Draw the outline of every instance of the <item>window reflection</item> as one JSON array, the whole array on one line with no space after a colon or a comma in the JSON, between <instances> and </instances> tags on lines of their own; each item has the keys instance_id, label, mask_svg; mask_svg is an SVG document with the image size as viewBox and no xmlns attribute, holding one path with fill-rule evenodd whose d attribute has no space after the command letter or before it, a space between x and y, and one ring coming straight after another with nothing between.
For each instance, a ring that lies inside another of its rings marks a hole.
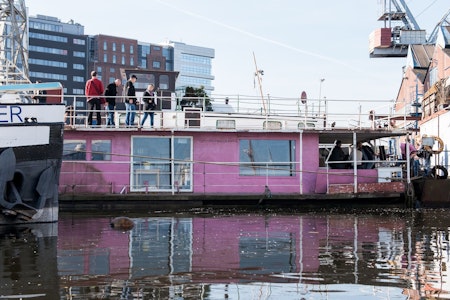
<instances>
[{"instance_id":1,"label":"window reflection","mask_svg":"<svg viewBox=\"0 0 450 300\"><path fill-rule=\"evenodd\" d=\"M64 140L63 151L63 160L86 160L86 140Z\"/></svg>"},{"instance_id":2,"label":"window reflection","mask_svg":"<svg viewBox=\"0 0 450 300\"><path fill-rule=\"evenodd\" d=\"M295 148L295 140L240 140L240 175L249 176L294 176Z\"/></svg>"},{"instance_id":3,"label":"window reflection","mask_svg":"<svg viewBox=\"0 0 450 300\"><path fill-rule=\"evenodd\" d=\"M103 160L103 161L107 160L111 160L111 141L109 140L93 140L92 143L92 160Z\"/></svg>"},{"instance_id":4,"label":"window reflection","mask_svg":"<svg viewBox=\"0 0 450 300\"><path fill-rule=\"evenodd\" d=\"M132 182L132 191L163 190L170 190L174 189L181 190L191 190L192 165L191 152L191 146L192 142L191 138L174 138L173 145L173 154L171 150L171 138L157 137L133 137Z\"/></svg>"}]
</instances>

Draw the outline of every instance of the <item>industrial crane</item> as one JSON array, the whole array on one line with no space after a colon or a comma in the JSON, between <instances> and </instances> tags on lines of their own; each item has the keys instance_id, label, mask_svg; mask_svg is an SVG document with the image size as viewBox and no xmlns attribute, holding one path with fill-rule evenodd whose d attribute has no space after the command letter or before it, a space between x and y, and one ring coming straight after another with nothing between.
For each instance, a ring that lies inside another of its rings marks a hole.
<instances>
[{"instance_id":1,"label":"industrial crane","mask_svg":"<svg viewBox=\"0 0 450 300\"><path fill-rule=\"evenodd\" d=\"M0 85L15 83L30 83L29 79L28 56L28 26L27 11L24 0L0 0Z\"/></svg>"},{"instance_id":2,"label":"industrial crane","mask_svg":"<svg viewBox=\"0 0 450 300\"><path fill-rule=\"evenodd\" d=\"M429 38L426 37L426 31L421 29L404 0L382 0L382 13L378 20L384 22L384 27L375 30L370 34L369 41L369 47L370 57L403 57L407 56L409 45L420 44L434 44L436 40L437 34L441 26L448 24L448 18L450 14L450 10L444 16L441 21L437 24Z\"/></svg>"}]
</instances>

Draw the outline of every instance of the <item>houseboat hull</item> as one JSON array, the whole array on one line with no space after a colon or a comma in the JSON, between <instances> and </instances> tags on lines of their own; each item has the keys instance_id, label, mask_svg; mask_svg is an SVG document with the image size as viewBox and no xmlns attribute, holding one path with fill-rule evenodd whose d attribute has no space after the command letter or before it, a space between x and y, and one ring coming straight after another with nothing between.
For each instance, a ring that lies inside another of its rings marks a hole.
<instances>
[{"instance_id":1,"label":"houseboat hull","mask_svg":"<svg viewBox=\"0 0 450 300\"><path fill-rule=\"evenodd\" d=\"M322 166L318 148L323 144L332 144L337 137L350 144L356 133L357 139L370 140L403 133L378 131L337 129L332 131L310 130L212 130L197 128L158 129L138 128L90 128L70 127L65 130L65 144L59 190L61 206L72 210L78 207L105 208L116 208L147 207L152 204L169 204L178 205L182 202L194 205L213 204L280 204L288 201L301 203L314 202L324 204L322 200L353 201L366 204L379 202L381 198L403 203L407 183L401 179L401 167L391 167L387 161L385 168L363 169L353 168L338 170Z\"/></svg>"}]
</instances>

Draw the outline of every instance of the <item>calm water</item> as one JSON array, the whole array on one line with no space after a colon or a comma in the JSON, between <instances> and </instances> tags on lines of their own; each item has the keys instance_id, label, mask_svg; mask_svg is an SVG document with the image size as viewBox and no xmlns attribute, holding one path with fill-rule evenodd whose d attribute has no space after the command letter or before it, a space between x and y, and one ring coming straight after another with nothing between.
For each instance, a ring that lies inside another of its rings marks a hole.
<instances>
[{"instance_id":1,"label":"calm water","mask_svg":"<svg viewBox=\"0 0 450 300\"><path fill-rule=\"evenodd\" d=\"M24 227L0 227L0 299L17 299L20 294L25 299L268 299L450 299L450 290L448 265L450 260L449 243L450 210L403 211L397 210L320 211L312 212L289 210L266 210L252 211L200 209L173 213L164 211L138 215L126 214L134 220L135 226L131 231L119 231L110 228L111 215L95 215L61 214L59 223Z\"/></svg>"}]
</instances>

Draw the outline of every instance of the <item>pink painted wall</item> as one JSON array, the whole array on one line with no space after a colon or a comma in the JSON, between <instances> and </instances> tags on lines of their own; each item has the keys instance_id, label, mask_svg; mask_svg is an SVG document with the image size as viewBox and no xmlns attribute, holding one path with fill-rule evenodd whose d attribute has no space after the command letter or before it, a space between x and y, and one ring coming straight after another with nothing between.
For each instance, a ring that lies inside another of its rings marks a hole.
<instances>
[{"instance_id":1,"label":"pink painted wall","mask_svg":"<svg viewBox=\"0 0 450 300\"><path fill-rule=\"evenodd\" d=\"M300 181L303 180L303 193L314 193L319 162L318 143L318 136L314 134L303 134L303 168L304 172L300 175L298 163L295 167L296 171L295 176L239 176L239 139L271 139L296 140L296 146L295 159L300 160L300 133L288 133L272 132L266 133L246 132L177 132L175 136L193 136L193 162L218 162L219 164L196 163L193 168L194 175L193 184L193 193L255 194L263 194L266 183L273 194L285 194L300 193ZM60 179L60 193L119 193L123 188L130 185L130 156L131 151L130 142L132 136L170 136L170 132L161 131L157 132L113 131L91 130L87 131L67 130L65 134L65 139L72 140L86 140L86 161L63 161ZM112 140L112 154L112 161L91 161L91 140Z\"/></svg>"},{"instance_id":2,"label":"pink painted wall","mask_svg":"<svg viewBox=\"0 0 450 300\"><path fill-rule=\"evenodd\" d=\"M310 216L295 217L289 216L270 217L256 215L243 217L235 216L229 218L225 217L215 218L193 218L192 265L192 271L199 271L203 272L221 270L224 265L232 269L241 269L241 261L247 255L241 247L241 241L247 239L263 240L289 237L292 241L295 258L292 272L299 272L301 267L303 272L317 272L320 266L320 259L327 250L327 245L341 245L341 249L346 247L353 250L356 240L360 252L365 252L364 243L373 243L380 240L380 230L384 229L388 232L404 230L404 222L400 220L392 220L380 227L380 221L376 217L363 215L357 216L351 215L346 219L341 216ZM280 270L291 262L284 261L285 266L279 266ZM369 255L373 249L368 249ZM271 248L265 251L270 252Z\"/></svg>"},{"instance_id":3,"label":"pink painted wall","mask_svg":"<svg viewBox=\"0 0 450 300\"><path fill-rule=\"evenodd\" d=\"M239 139L271 139L296 140L296 152L295 157L297 161L300 159L299 140L299 133L288 133L280 134L279 132L271 133L237 133L217 133L211 136L211 133L200 133L195 135L194 140L194 160L204 162L220 162L225 164L198 164L194 166L195 179L194 182L194 193L222 193L245 194L254 194L263 193L267 183L272 193L291 194L300 192L300 175L299 171L293 176L239 176L239 165L230 165L239 161ZM318 166L319 155L318 150L318 137L314 134L303 134L303 171L303 182L304 188L303 193L309 193L313 192L316 179L316 173ZM297 164L295 168L298 171L300 166Z\"/></svg>"},{"instance_id":4,"label":"pink painted wall","mask_svg":"<svg viewBox=\"0 0 450 300\"><path fill-rule=\"evenodd\" d=\"M60 176L60 193L69 193L73 192L82 193L119 193L124 186L129 186L130 180L130 155L131 151L130 144L131 137L128 132L118 131L74 131L66 130L64 134L66 140L86 140L86 161L63 161ZM111 152L119 155L111 155L111 161L91 161L91 140L111 140Z\"/></svg>"},{"instance_id":5,"label":"pink painted wall","mask_svg":"<svg viewBox=\"0 0 450 300\"><path fill-rule=\"evenodd\" d=\"M79 267L84 271L75 275L90 274L91 265L95 265L95 257L106 255L108 258L108 274L113 276L116 279L129 279L128 275L131 264L129 253L130 236L128 232L117 231L110 228L110 218L89 218L80 220L76 218L68 218L60 220L58 224L58 251L66 251L73 252L75 248L82 259L83 266Z\"/></svg>"}]
</instances>

